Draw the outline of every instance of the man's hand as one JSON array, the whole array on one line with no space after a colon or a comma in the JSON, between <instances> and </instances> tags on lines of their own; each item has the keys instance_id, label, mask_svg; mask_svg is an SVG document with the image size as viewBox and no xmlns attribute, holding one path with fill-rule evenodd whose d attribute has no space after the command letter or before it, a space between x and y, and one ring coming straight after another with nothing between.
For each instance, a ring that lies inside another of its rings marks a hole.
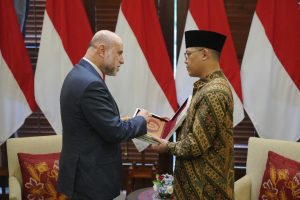
<instances>
[{"instance_id":1,"label":"man's hand","mask_svg":"<svg viewBox=\"0 0 300 200\"><path fill-rule=\"evenodd\" d=\"M155 136L150 136L154 139L160 143L161 144L155 145L151 144L153 145L151 145L153 150L159 153L163 153L168 152L168 149L167 145L168 141L164 139L159 138Z\"/></svg>"},{"instance_id":2,"label":"man's hand","mask_svg":"<svg viewBox=\"0 0 300 200\"><path fill-rule=\"evenodd\" d=\"M128 116L125 116L121 117L121 120L125 121L129 121L127 120L132 119Z\"/></svg>"},{"instance_id":3,"label":"man's hand","mask_svg":"<svg viewBox=\"0 0 300 200\"><path fill-rule=\"evenodd\" d=\"M138 112L137 116L143 116L147 122L148 123L149 122L151 115L152 117L151 113L150 113L146 110L144 109L142 109Z\"/></svg>"}]
</instances>

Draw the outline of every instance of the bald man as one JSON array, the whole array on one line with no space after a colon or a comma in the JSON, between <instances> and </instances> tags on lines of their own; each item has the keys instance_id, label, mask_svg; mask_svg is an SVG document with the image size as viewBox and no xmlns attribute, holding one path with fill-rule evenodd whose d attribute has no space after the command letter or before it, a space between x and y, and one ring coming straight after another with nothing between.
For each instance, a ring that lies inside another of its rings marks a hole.
<instances>
[{"instance_id":1,"label":"bald man","mask_svg":"<svg viewBox=\"0 0 300 200\"><path fill-rule=\"evenodd\" d=\"M120 194L121 184L120 176L121 168L121 156L120 143L144 134L147 132L146 125L150 115L149 111L143 110L134 118L124 121L120 117L118 107L107 87L102 76L107 75L115 76L119 70L120 65L124 63L123 55L123 43L120 37L114 33L106 30L103 30L96 33L92 39L85 55L80 61L69 73L66 77L62 87L60 99L62 124L63 126L63 141L59 167L58 186L60 191L68 196L71 200L106 200L115 198Z\"/></svg>"}]
</instances>

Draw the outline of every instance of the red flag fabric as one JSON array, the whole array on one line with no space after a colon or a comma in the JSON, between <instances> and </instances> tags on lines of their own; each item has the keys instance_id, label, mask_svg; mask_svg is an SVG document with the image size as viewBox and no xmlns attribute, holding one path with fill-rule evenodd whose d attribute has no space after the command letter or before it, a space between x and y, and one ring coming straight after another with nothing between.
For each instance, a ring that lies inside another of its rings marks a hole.
<instances>
[{"instance_id":1,"label":"red flag fabric","mask_svg":"<svg viewBox=\"0 0 300 200\"><path fill-rule=\"evenodd\" d=\"M227 36L225 44L222 51L220 62L221 67L224 73L228 79L231 85L234 99L234 125L237 125L244 117L244 113L242 103L241 101L242 97L240 75L240 68L234 47L233 42L228 23L223 0L190 0L190 3L185 26L185 31L190 30L206 30L218 32L223 34ZM177 97L179 104L182 104L187 97L192 94L193 83L197 80L197 78L193 78L188 75L185 64L184 63L185 59L184 55L185 49L185 41L183 37L177 66L176 77L176 87Z\"/></svg>"},{"instance_id":2,"label":"red flag fabric","mask_svg":"<svg viewBox=\"0 0 300 200\"><path fill-rule=\"evenodd\" d=\"M92 31L81 0L62 0L58 1L54 0L47 0L44 18L39 52L35 76L35 99L56 133L61 134L62 130L59 101L60 92L63 81L66 75L72 68L83 56L93 35Z\"/></svg>"},{"instance_id":3,"label":"red flag fabric","mask_svg":"<svg viewBox=\"0 0 300 200\"><path fill-rule=\"evenodd\" d=\"M300 7L297 1L291 0L284 1L278 0L259 0L254 15L245 51L241 69L242 87L244 99L244 106L260 137L297 141L300 137L300 69L299 65L300 61L299 51L300 45Z\"/></svg>"},{"instance_id":4,"label":"red flag fabric","mask_svg":"<svg viewBox=\"0 0 300 200\"><path fill-rule=\"evenodd\" d=\"M4 142L9 137L23 124L27 116L28 116L37 109L34 97L33 80L34 82L33 73L33 69L28 56L18 22L12 0L2 0L0 3L0 62L0 123L1 130L0 137L0 144Z\"/></svg>"}]
</instances>

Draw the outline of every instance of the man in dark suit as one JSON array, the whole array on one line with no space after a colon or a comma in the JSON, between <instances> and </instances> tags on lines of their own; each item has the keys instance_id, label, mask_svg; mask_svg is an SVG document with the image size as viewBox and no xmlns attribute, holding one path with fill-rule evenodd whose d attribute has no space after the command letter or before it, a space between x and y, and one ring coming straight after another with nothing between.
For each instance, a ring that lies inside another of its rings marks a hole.
<instances>
[{"instance_id":1,"label":"man in dark suit","mask_svg":"<svg viewBox=\"0 0 300 200\"><path fill-rule=\"evenodd\" d=\"M120 37L114 33L109 31L104 30L96 33L92 39L84 57L69 73L66 77L62 87L60 100L63 131L63 143L59 166L58 186L60 191L65 194L70 198L76 200L106 200L116 198L120 193L120 188L121 157L120 142L145 134L147 131L146 125L150 115L149 111L143 110L135 117L126 121L121 119L119 113L118 108L103 79L103 75L110 75L114 76L118 72L120 65L124 63L123 56L123 43Z\"/></svg>"}]
</instances>

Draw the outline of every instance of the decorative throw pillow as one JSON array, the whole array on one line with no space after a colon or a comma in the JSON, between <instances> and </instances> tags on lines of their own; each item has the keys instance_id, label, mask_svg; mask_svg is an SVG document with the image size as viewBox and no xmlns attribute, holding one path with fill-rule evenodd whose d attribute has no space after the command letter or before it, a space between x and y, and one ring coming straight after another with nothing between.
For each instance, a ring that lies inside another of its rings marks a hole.
<instances>
[{"instance_id":1,"label":"decorative throw pillow","mask_svg":"<svg viewBox=\"0 0 300 200\"><path fill-rule=\"evenodd\" d=\"M261 184L259 199L268 200L287 200L300 199L300 163L291 159L287 158L269 150L268 155L268 159L266 165L266 167L262 181L262 186Z\"/></svg>"},{"instance_id":2,"label":"decorative throw pillow","mask_svg":"<svg viewBox=\"0 0 300 200\"><path fill-rule=\"evenodd\" d=\"M22 175L23 183L23 199L36 200L64 200L68 198L64 195L57 192L57 181L59 166L59 159L60 153L41 154L37 154L17 153L18 156Z\"/></svg>"}]
</instances>

